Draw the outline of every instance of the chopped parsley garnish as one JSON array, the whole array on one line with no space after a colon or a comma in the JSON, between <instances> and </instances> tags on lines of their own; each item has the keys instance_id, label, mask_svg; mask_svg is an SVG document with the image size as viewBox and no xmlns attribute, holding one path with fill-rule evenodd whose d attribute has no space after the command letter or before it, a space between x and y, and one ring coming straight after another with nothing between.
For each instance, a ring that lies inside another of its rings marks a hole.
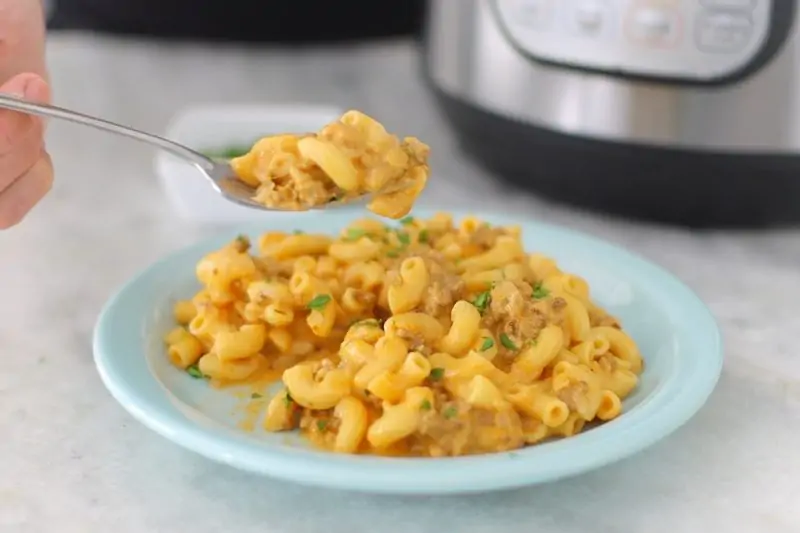
<instances>
[{"instance_id":1,"label":"chopped parsley garnish","mask_svg":"<svg viewBox=\"0 0 800 533\"><path fill-rule=\"evenodd\" d=\"M251 148L244 146L231 146L223 148L207 150L203 151L203 154L213 159L231 159L243 156L249 152Z\"/></svg>"},{"instance_id":2,"label":"chopped parsley garnish","mask_svg":"<svg viewBox=\"0 0 800 533\"><path fill-rule=\"evenodd\" d=\"M318 420L316 424L319 431L325 431L329 423L325 420Z\"/></svg>"},{"instance_id":3,"label":"chopped parsley garnish","mask_svg":"<svg viewBox=\"0 0 800 533\"><path fill-rule=\"evenodd\" d=\"M206 377L201 371L196 363L186 368L186 372L192 377L196 379L202 379Z\"/></svg>"},{"instance_id":4,"label":"chopped parsley garnish","mask_svg":"<svg viewBox=\"0 0 800 533\"><path fill-rule=\"evenodd\" d=\"M457 407L451 406L444 410L443 414L446 419L451 419L455 417L458 413L458 412L456 408Z\"/></svg>"},{"instance_id":5,"label":"chopped parsley garnish","mask_svg":"<svg viewBox=\"0 0 800 533\"><path fill-rule=\"evenodd\" d=\"M331 296L327 294L318 294L305 306L310 310L320 311L324 309L328 303L332 300Z\"/></svg>"},{"instance_id":6,"label":"chopped parsley garnish","mask_svg":"<svg viewBox=\"0 0 800 533\"><path fill-rule=\"evenodd\" d=\"M432 406L430 401L426 399L422 401L420 408L425 411L428 411L432 409Z\"/></svg>"},{"instance_id":7,"label":"chopped parsley garnish","mask_svg":"<svg viewBox=\"0 0 800 533\"><path fill-rule=\"evenodd\" d=\"M501 343L506 349L515 351L519 349L506 333L501 333L500 338Z\"/></svg>"},{"instance_id":8,"label":"chopped parsley garnish","mask_svg":"<svg viewBox=\"0 0 800 533\"><path fill-rule=\"evenodd\" d=\"M286 407L290 407L293 403L293 399L288 391L287 391L283 400Z\"/></svg>"},{"instance_id":9,"label":"chopped parsley garnish","mask_svg":"<svg viewBox=\"0 0 800 533\"><path fill-rule=\"evenodd\" d=\"M414 223L414 218L411 216L407 216L399 220L399 222L403 225L409 225Z\"/></svg>"},{"instance_id":10,"label":"chopped parsley garnish","mask_svg":"<svg viewBox=\"0 0 800 533\"><path fill-rule=\"evenodd\" d=\"M398 241L400 242L403 247L408 246L410 243L410 237L407 232L401 231L397 231L396 233Z\"/></svg>"},{"instance_id":11,"label":"chopped parsley garnish","mask_svg":"<svg viewBox=\"0 0 800 533\"><path fill-rule=\"evenodd\" d=\"M494 346L494 341L490 338L486 337L488 338L484 338L483 342L480 348L481 353L482 352L488 350Z\"/></svg>"},{"instance_id":12,"label":"chopped parsley garnish","mask_svg":"<svg viewBox=\"0 0 800 533\"><path fill-rule=\"evenodd\" d=\"M254 399L258 399L263 397L263 395L259 393L255 392L251 394L251 398Z\"/></svg>"},{"instance_id":13,"label":"chopped parsley garnish","mask_svg":"<svg viewBox=\"0 0 800 533\"><path fill-rule=\"evenodd\" d=\"M424 244L429 242L429 234L427 229L424 229L419 232L418 237L418 242Z\"/></svg>"},{"instance_id":14,"label":"chopped parsley garnish","mask_svg":"<svg viewBox=\"0 0 800 533\"><path fill-rule=\"evenodd\" d=\"M250 240L246 235L240 235L236 237L234 244L234 248L241 253L248 251L251 245Z\"/></svg>"},{"instance_id":15,"label":"chopped parsley garnish","mask_svg":"<svg viewBox=\"0 0 800 533\"><path fill-rule=\"evenodd\" d=\"M472 303L481 313L485 312L485 311L490 303L491 299L491 294L488 290L476 296Z\"/></svg>"},{"instance_id":16,"label":"chopped parsley garnish","mask_svg":"<svg viewBox=\"0 0 800 533\"><path fill-rule=\"evenodd\" d=\"M544 287L542 281L537 282L533 289L532 296L535 299L542 299L548 296L550 292L546 287Z\"/></svg>"},{"instance_id":17,"label":"chopped parsley garnish","mask_svg":"<svg viewBox=\"0 0 800 533\"><path fill-rule=\"evenodd\" d=\"M389 250L386 255L390 258L398 258L400 255L400 251L398 250Z\"/></svg>"},{"instance_id":18,"label":"chopped parsley garnish","mask_svg":"<svg viewBox=\"0 0 800 533\"><path fill-rule=\"evenodd\" d=\"M347 230L346 236L346 240L351 241L355 241L367 235L369 233L365 230L360 228L351 228Z\"/></svg>"},{"instance_id":19,"label":"chopped parsley garnish","mask_svg":"<svg viewBox=\"0 0 800 533\"><path fill-rule=\"evenodd\" d=\"M444 377L445 371L443 368L433 368L431 371L429 376L432 381L438 381L440 380Z\"/></svg>"}]
</instances>

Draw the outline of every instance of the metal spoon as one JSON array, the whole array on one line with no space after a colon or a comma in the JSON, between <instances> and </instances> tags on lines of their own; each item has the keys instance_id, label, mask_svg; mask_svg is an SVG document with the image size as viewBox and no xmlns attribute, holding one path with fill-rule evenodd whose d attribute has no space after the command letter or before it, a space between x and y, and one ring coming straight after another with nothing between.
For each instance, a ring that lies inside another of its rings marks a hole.
<instances>
[{"instance_id":1,"label":"metal spoon","mask_svg":"<svg viewBox=\"0 0 800 533\"><path fill-rule=\"evenodd\" d=\"M265 206L253 200L256 190L236 177L227 160L215 160L190 148L168 139L78 112L50 105L34 103L0 93L0 107L29 114L66 120L130 138L156 146L192 164L209 182L214 189L225 198L237 204L251 208L270 211L281 211L290 210ZM365 198L358 197L345 200L340 200L313 207L313 209L323 209Z\"/></svg>"}]
</instances>

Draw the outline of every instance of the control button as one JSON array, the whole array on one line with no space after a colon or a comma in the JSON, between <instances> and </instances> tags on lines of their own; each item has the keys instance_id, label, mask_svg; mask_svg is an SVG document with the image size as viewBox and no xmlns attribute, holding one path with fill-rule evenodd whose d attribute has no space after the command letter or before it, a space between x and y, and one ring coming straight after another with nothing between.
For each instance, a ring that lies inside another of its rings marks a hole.
<instances>
[{"instance_id":1,"label":"control button","mask_svg":"<svg viewBox=\"0 0 800 533\"><path fill-rule=\"evenodd\" d=\"M586 37L592 37L594 38L607 35L610 30L613 23L613 16L611 10L610 4L608 0L578 0L572 2L572 9L568 10L567 15L567 24L573 33Z\"/></svg>"},{"instance_id":2,"label":"control button","mask_svg":"<svg viewBox=\"0 0 800 533\"><path fill-rule=\"evenodd\" d=\"M728 12L716 13L710 12L700 16L696 26L695 38L698 48L703 51L718 53L732 53L742 50L751 40L753 33L753 22L748 16Z\"/></svg>"},{"instance_id":3,"label":"control button","mask_svg":"<svg viewBox=\"0 0 800 533\"><path fill-rule=\"evenodd\" d=\"M575 11L575 21L579 27L587 31L592 32L596 31L603 26L605 12L602 5L597 2L587 1L580 4Z\"/></svg>"},{"instance_id":4,"label":"control button","mask_svg":"<svg viewBox=\"0 0 800 533\"><path fill-rule=\"evenodd\" d=\"M701 4L709 8L728 9L754 9L758 0L701 0Z\"/></svg>"},{"instance_id":5,"label":"control button","mask_svg":"<svg viewBox=\"0 0 800 533\"><path fill-rule=\"evenodd\" d=\"M531 29L545 29L552 24L553 14L553 5L552 0L514 0L513 7L510 11L510 18L509 22ZM503 2L498 2L498 6L502 6Z\"/></svg>"},{"instance_id":6,"label":"control button","mask_svg":"<svg viewBox=\"0 0 800 533\"><path fill-rule=\"evenodd\" d=\"M652 47L670 47L675 45L679 40L682 29L680 14L676 11L670 9L643 5L633 9L627 18L626 33L635 41Z\"/></svg>"}]
</instances>

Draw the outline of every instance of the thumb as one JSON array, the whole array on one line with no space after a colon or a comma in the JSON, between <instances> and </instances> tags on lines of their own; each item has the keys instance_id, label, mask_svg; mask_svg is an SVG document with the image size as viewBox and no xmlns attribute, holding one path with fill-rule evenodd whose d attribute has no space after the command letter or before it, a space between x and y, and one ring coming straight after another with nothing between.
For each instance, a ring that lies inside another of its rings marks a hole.
<instances>
[{"instance_id":1,"label":"thumb","mask_svg":"<svg viewBox=\"0 0 800 533\"><path fill-rule=\"evenodd\" d=\"M45 123L39 118L27 114L4 110L0 110L0 155L6 153L11 150L21 137L31 132L34 128L39 129L40 136ZM18 98L40 103L47 103L50 99L50 90L48 85L40 75L29 73L23 73L12 78L0 87L0 93L5 93Z\"/></svg>"},{"instance_id":2,"label":"thumb","mask_svg":"<svg viewBox=\"0 0 800 533\"><path fill-rule=\"evenodd\" d=\"M49 103L51 95L49 86L46 81L39 75L32 73L22 73L13 77L0 87L0 92L4 93L33 102L44 103Z\"/></svg>"}]
</instances>

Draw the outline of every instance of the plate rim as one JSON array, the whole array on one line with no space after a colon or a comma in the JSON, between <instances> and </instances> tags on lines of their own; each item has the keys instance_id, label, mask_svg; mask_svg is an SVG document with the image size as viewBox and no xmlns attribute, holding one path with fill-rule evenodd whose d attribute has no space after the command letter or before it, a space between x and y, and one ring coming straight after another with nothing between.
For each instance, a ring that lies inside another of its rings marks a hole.
<instances>
[{"instance_id":1,"label":"plate rim","mask_svg":"<svg viewBox=\"0 0 800 533\"><path fill-rule=\"evenodd\" d=\"M420 206L412 215L427 217L438 211L445 211L456 219L475 215L492 223L521 225L526 235L544 232L569 239L570 246L584 245L610 253L633 269L660 279L659 293L669 296L673 303L680 302L692 330L693 343L705 346L703 361L695 371L691 392L663 398L660 392L647 397L666 402L659 416L642 420L647 430L627 424L615 431L612 422L579 436L550 443L546 452L537 446L507 452L443 459L352 456L302 449L285 450L257 444L243 432L225 428L205 428L186 417L171 403L170 394L148 368L149 377L165 392L163 398L148 397L134 384L117 375L114 364L113 346L112 324L127 298L135 294L136 288L173 262L189 255L199 256L231 236L243 233L251 235L268 231L270 226L323 225L319 217L295 216L287 224L276 220L243 224L177 249L140 270L123 284L105 303L94 328L93 339L94 362L104 385L123 408L143 425L188 450L238 469L313 486L387 494L455 494L510 489L553 481L591 471L636 454L676 431L699 411L713 392L721 374L724 358L721 334L713 314L691 288L665 269L635 253L602 239L565 227L540 222L525 215L516 216L484 211L476 214L460 209L438 209ZM358 216L351 212L324 214L336 228ZM537 463L538 468L527 468L537 455L555 456L548 464ZM564 463L560 457L574 458L583 446L593 453L578 456L581 460ZM146 340L142 337L142 343L130 349L140 353L142 364L148 365L142 349ZM676 385L678 394L689 385L683 382ZM587 434L595 444L585 443ZM634 430L635 438L625 439ZM645 412L656 407L646 405Z\"/></svg>"}]
</instances>

